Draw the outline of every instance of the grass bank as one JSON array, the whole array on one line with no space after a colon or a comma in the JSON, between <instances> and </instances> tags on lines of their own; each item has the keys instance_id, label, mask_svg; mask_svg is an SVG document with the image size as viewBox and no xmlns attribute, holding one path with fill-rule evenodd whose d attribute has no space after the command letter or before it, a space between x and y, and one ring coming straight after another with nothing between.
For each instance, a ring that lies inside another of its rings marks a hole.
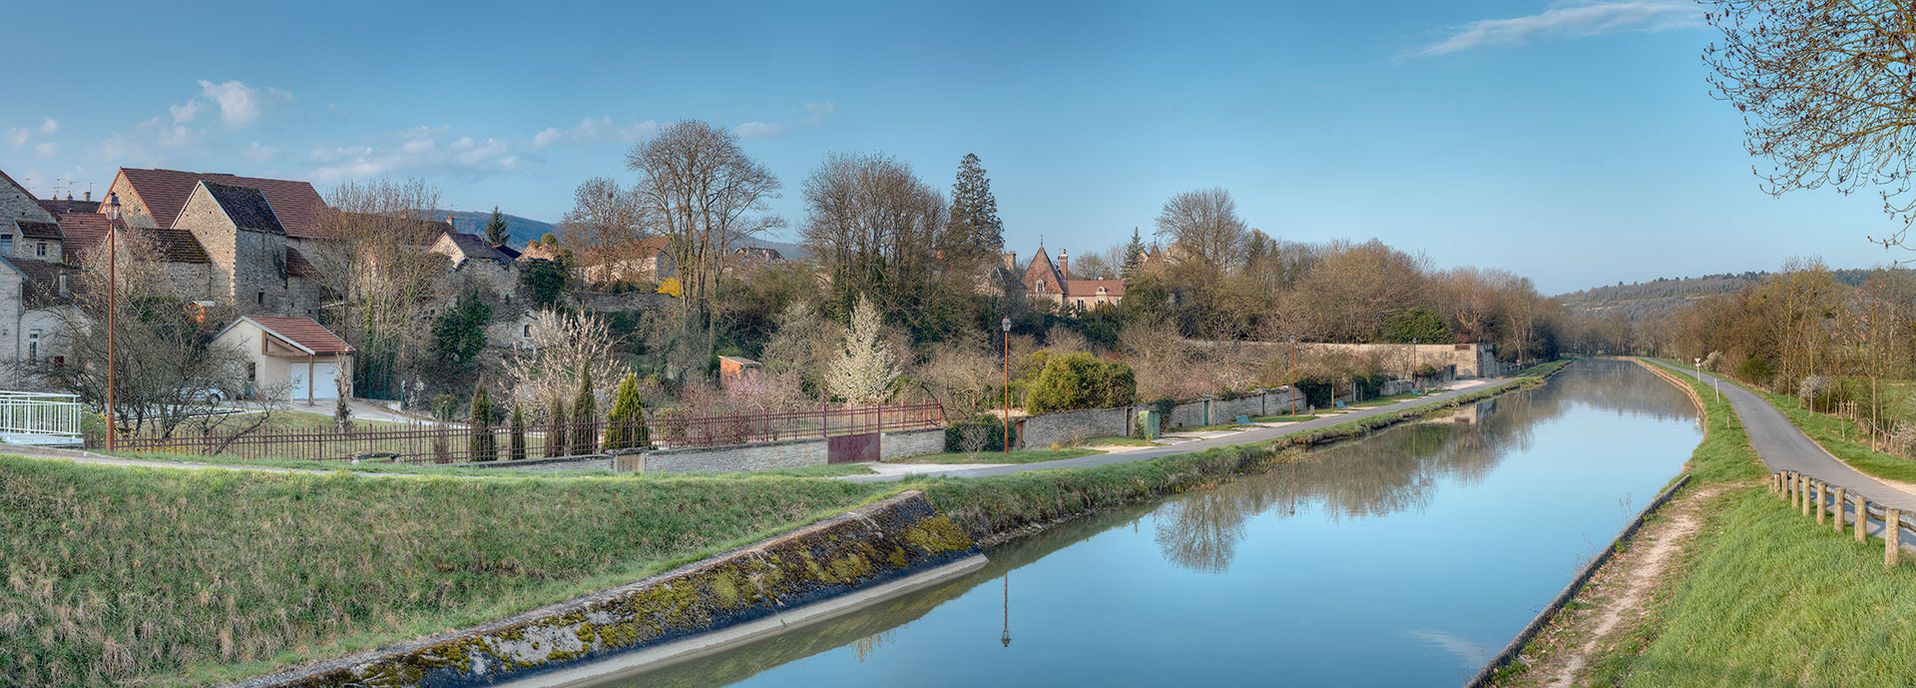
<instances>
[{"instance_id":1,"label":"grass bank","mask_svg":"<svg viewBox=\"0 0 1916 688\"><path fill-rule=\"evenodd\" d=\"M1916 679L1916 568L1883 569L1881 542L1862 544L1804 517L1756 483L1767 473L1728 402L1714 398L1708 385L1687 376L1671 375L1668 379L1690 386L1706 409L1706 437L1691 456L1692 490L1710 483L1737 484L1703 506L1704 521L1674 573L1652 594L1642 620L1578 679L1578 686L1808 686L1911 685Z\"/></svg>"},{"instance_id":2,"label":"grass bank","mask_svg":"<svg viewBox=\"0 0 1916 688\"><path fill-rule=\"evenodd\" d=\"M221 682L314 658L335 656L428 633L471 625L633 580L854 507L897 488L804 478L545 478L368 480L358 476L114 468L0 456L0 681L0 685L177 685Z\"/></svg>"}]
</instances>

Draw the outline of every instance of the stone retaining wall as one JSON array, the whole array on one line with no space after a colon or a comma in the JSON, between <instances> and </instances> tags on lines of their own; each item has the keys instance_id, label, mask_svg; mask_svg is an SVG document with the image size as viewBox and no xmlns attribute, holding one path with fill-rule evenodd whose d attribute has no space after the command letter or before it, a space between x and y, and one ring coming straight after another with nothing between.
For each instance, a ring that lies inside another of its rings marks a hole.
<instances>
[{"instance_id":1,"label":"stone retaining wall","mask_svg":"<svg viewBox=\"0 0 1916 688\"><path fill-rule=\"evenodd\" d=\"M747 445L703 448L668 449L644 453L643 470L649 472L751 472L827 465L829 461L828 444L824 439L814 438ZM943 450L943 428L885 433L881 441L881 460L939 452Z\"/></svg>"},{"instance_id":2,"label":"stone retaining wall","mask_svg":"<svg viewBox=\"0 0 1916 688\"><path fill-rule=\"evenodd\" d=\"M1041 448L1055 444L1070 446L1088 438L1111 436L1129 436L1137 413L1155 408L1147 403L1125 407L1077 410L1041 414L1020 420L1020 447ZM1289 390L1285 388L1233 399L1201 399L1176 405L1162 422L1162 430L1167 431L1232 422L1236 416L1284 415L1291 411ZM1307 407L1302 394L1297 396L1297 408L1301 411Z\"/></svg>"},{"instance_id":3,"label":"stone retaining wall","mask_svg":"<svg viewBox=\"0 0 1916 688\"><path fill-rule=\"evenodd\" d=\"M281 672L236 684L241 688L367 686L457 688L520 680L587 662L647 649L762 619L792 608L867 589L975 556L978 550L972 539L914 490L816 524L653 577L474 628Z\"/></svg>"},{"instance_id":4,"label":"stone retaining wall","mask_svg":"<svg viewBox=\"0 0 1916 688\"><path fill-rule=\"evenodd\" d=\"M944 452L944 428L885 433L881 442L881 460L884 460Z\"/></svg>"}]
</instances>

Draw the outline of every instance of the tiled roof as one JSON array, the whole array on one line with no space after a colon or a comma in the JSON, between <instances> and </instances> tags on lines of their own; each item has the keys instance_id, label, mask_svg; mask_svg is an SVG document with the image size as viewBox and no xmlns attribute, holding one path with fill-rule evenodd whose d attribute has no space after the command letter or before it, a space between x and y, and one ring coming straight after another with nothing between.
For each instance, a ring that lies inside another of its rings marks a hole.
<instances>
[{"instance_id":1,"label":"tiled roof","mask_svg":"<svg viewBox=\"0 0 1916 688\"><path fill-rule=\"evenodd\" d=\"M250 321L274 335L314 354L329 354L352 353L352 347L332 332L308 317L244 316L242 320Z\"/></svg>"},{"instance_id":2,"label":"tiled roof","mask_svg":"<svg viewBox=\"0 0 1916 688\"><path fill-rule=\"evenodd\" d=\"M108 220L105 216L92 212L67 212L57 214L58 222L65 239L62 246L64 260L69 263L77 263L82 252L104 240L108 225Z\"/></svg>"},{"instance_id":3,"label":"tiled roof","mask_svg":"<svg viewBox=\"0 0 1916 688\"><path fill-rule=\"evenodd\" d=\"M32 303L41 304L52 302L66 302L71 300L71 290L79 286L69 277L69 293L64 295L60 293L60 275L67 273L67 269L58 263L34 260L14 260L8 262L25 275L26 279L23 285L27 299Z\"/></svg>"},{"instance_id":4,"label":"tiled roof","mask_svg":"<svg viewBox=\"0 0 1916 688\"><path fill-rule=\"evenodd\" d=\"M512 248L509 244L498 244L491 247L511 260L517 260L523 255L522 252Z\"/></svg>"},{"instance_id":5,"label":"tiled roof","mask_svg":"<svg viewBox=\"0 0 1916 688\"><path fill-rule=\"evenodd\" d=\"M483 238L473 234L456 232L450 232L444 235L449 237L459 251L469 259L479 259L507 262L513 260L486 243Z\"/></svg>"},{"instance_id":6,"label":"tiled roof","mask_svg":"<svg viewBox=\"0 0 1916 688\"><path fill-rule=\"evenodd\" d=\"M157 169L122 168L119 173L124 176L152 214L155 221L169 226L186 203L197 183L204 180L229 185L251 187L260 190L269 202L287 235L296 238L325 238L320 216L327 205L309 182L245 177L218 173L204 173Z\"/></svg>"},{"instance_id":7,"label":"tiled roof","mask_svg":"<svg viewBox=\"0 0 1916 688\"><path fill-rule=\"evenodd\" d=\"M320 274L317 268L306 258L304 254L294 247L288 245L285 249L286 265L288 274L309 279L318 279Z\"/></svg>"},{"instance_id":8,"label":"tiled roof","mask_svg":"<svg viewBox=\"0 0 1916 688\"><path fill-rule=\"evenodd\" d=\"M1122 297L1125 293L1125 285L1123 280L1111 279L1107 280L1069 279L1066 285L1067 295L1073 297L1084 297L1095 296L1099 287L1105 288L1108 296Z\"/></svg>"},{"instance_id":9,"label":"tiled roof","mask_svg":"<svg viewBox=\"0 0 1916 688\"><path fill-rule=\"evenodd\" d=\"M286 230L261 190L253 187L231 185L208 181L200 181L211 197L218 204L233 223L240 228L274 234L286 234Z\"/></svg>"},{"instance_id":10,"label":"tiled roof","mask_svg":"<svg viewBox=\"0 0 1916 688\"><path fill-rule=\"evenodd\" d=\"M69 199L38 199L37 201L42 208L56 216L64 213L75 212L97 213L100 203L99 201L85 200L76 200Z\"/></svg>"},{"instance_id":11,"label":"tiled roof","mask_svg":"<svg viewBox=\"0 0 1916 688\"><path fill-rule=\"evenodd\" d=\"M50 239L57 240L62 238L62 234L57 224L28 220L15 220L23 237L38 239Z\"/></svg>"}]
</instances>

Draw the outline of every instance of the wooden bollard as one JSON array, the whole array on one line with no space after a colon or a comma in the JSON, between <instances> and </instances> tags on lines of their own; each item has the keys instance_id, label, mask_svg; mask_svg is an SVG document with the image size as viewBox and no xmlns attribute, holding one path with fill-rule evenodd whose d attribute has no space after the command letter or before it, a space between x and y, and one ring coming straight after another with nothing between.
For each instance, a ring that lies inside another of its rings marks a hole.
<instances>
[{"instance_id":1,"label":"wooden bollard","mask_svg":"<svg viewBox=\"0 0 1916 688\"><path fill-rule=\"evenodd\" d=\"M1865 496L1860 495L1853 497L1857 518L1854 525L1854 537L1857 543L1866 543L1867 537L1866 533L1868 516L1867 511L1868 502Z\"/></svg>"},{"instance_id":2,"label":"wooden bollard","mask_svg":"<svg viewBox=\"0 0 1916 688\"><path fill-rule=\"evenodd\" d=\"M1783 475L1780 471L1772 474L1769 481L1769 487L1773 494L1781 494L1782 490L1782 483Z\"/></svg>"},{"instance_id":3,"label":"wooden bollard","mask_svg":"<svg viewBox=\"0 0 1916 688\"><path fill-rule=\"evenodd\" d=\"M1884 563L1885 567L1893 567L1898 563L1900 548L1900 510L1895 508L1885 508L1884 531L1885 550Z\"/></svg>"},{"instance_id":4,"label":"wooden bollard","mask_svg":"<svg viewBox=\"0 0 1916 688\"><path fill-rule=\"evenodd\" d=\"M1843 529L1845 517L1845 511L1847 504L1845 488L1839 486L1835 489L1834 496L1830 503L1833 511L1833 531L1839 535Z\"/></svg>"},{"instance_id":5,"label":"wooden bollard","mask_svg":"<svg viewBox=\"0 0 1916 688\"><path fill-rule=\"evenodd\" d=\"M1806 517L1809 516L1811 491L1815 483L1808 479L1801 480L1803 484L1802 495L1800 506L1801 514Z\"/></svg>"},{"instance_id":6,"label":"wooden bollard","mask_svg":"<svg viewBox=\"0 0 1916 688\"><path fill-rule=\"evenodd\" d=\"M1785 489L1789 502L1790 508L1796 508L1798 499L1798 476L1793 473L1787 473L1785 479Z\"/></svg>"},{"instance_id":7,"label":"wooden bollard","mask_svg":"<svg viewBox=\"0 0 1916 688\"><path fill-rule=\"evenodd\" d=\"M1817 480L1812 486L1812 506L1815 513L1816 524L1820 525L1825 522L1825 499L1828 488L1826 483Z\"/></svg>"}]
</instances>

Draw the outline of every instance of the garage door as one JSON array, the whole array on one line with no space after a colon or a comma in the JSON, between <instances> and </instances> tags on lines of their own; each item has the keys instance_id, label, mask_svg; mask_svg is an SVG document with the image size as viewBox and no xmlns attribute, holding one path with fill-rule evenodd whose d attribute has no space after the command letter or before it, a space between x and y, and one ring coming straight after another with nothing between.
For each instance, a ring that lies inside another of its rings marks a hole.
<instances>
[{"instance_id":1,"label":"garage door","mask_svg":"<svg viewBox=\"0 0 1916 688\"><path fill-rule=\"evenodd\" d=\"M328 362L320 362L312 364L312 379L307 379L308 367L304 362L293 362L289 375L290 397L295 400L312 399L336 399L338 367L338 363Z\"/></svg>"}]
</instances>

